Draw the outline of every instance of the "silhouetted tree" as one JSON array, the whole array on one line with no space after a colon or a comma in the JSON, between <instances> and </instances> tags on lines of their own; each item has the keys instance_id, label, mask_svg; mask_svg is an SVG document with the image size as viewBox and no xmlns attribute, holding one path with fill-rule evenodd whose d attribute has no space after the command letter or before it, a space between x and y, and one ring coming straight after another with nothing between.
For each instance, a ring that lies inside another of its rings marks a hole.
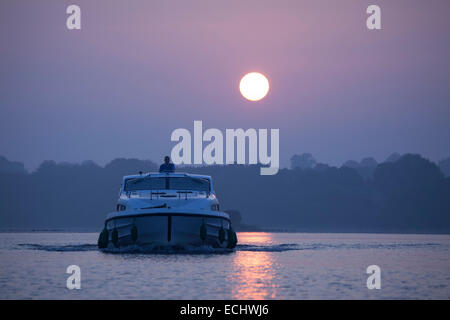
<instances>
[{"instance_id":1,"label":"silhouetted tree","mask_svg":"<svg viewBox=\"0 0 450 320\"><path fill-rule=\"evenodd\" d=\"M355 169L360 167L361 165L357 161L351 160L346 161L343 165L343 167L353 168Z\"/></svg>"},{"instance_id":2,"label":"silhouetted tree","mask_svg":"<svg viewBox=\"0 0 450 320\"><path fill-rule=\"evenodd\" d=\"M268 228L293 228L297 230L323 232L331 231L366 232L450 232L450 178L445 178L438 167L433 163L417 155L405 155L396 161L383 163L376 166L374 176L366 177L360 171L366 167L353 168L346 166L338 168L322 164L293 169L282 169L275 176L260 176L260 165L238 165L195 167L185 167L178 171L211 175L214 180L214 187L220 200L220 208L236 208L240 211L230 210L234 224L244 230L250 230L250 225ZM44 161L34 173L18 173L14 170L0 173L0 228L72 229L77 228L101 229L106 214L114 210L123 175L134 174L140 172L157 171L157 165L149 160L127 159L116 159L102 167L89 160L81 164L59 163L52 161Z\"/></svg>"},{"instance_id":3,"label":"silhouetted tree","mask_svg":"<svg viewBox=\"0 0 450 320\"><path fill-rule=\"evenodd\" d=\"M446 177L450 177L450 158L448 158L441 160L439 163L439 167L442 172Z\"/></svg>"},{"instance_id":4,"label":"silhouetted tree","mask_svg":"<svg viewBox=\"0 0 450 320\"><path fill-rule=\"evenodd\" d=\"M23 163L10 161L4 157L0 155L0 173L6 173L25 174L26 172Z\"/></svg>"},{"instance_id":5,"label":"silhouetted tree","mask_svg":"<svg viewBox=\"0 0 450 320\"><path fill-rule=\"evenodd\" d=\"M293 155L290 160L291 162L291 167L292 169L296 168L305 169L313 168L316 164L316 161L313 156L309 153L304 153L301 155Z\"/></svg>"},{"instance_id":6,"label":"silhouetted tree","mask_svg":"<svg viewBox=\"0 0 450 320\"><path fill-rule=\"evenodd\" d=\"M399 153L395 152L391 154L385 161L386 162L394 162L400 159L401 157L401 155Z\"/></svg>"},{"instance_id":7,"label":"silhouetted tree","mask_svg":"<svg viewBox=\"0 0 450 320\"><path fill-rule=\"evenodd\" d=\"M394 162L387 162L379 165L376 170L374 176L374 183L378 191L385 196L385 200L383 204L382 216L384 221L389 221L392 227L398 228L410 231L439 230L447 230L450 220L450 208L448 199L447 182L437 165L423 158L419 155L407 154Z\"/></svg>"},{"instance_id":8,"label":"silhouetted tree","mask_svg":"<svg viewBox=\"0 0 450 320\"><path fill-rule=\"evenodd\" d=\"M378 164L376 160L374 158L370 157L366 157L361 160L360 165L363 167L375 168Z\"/></svg>"}]
</instances>

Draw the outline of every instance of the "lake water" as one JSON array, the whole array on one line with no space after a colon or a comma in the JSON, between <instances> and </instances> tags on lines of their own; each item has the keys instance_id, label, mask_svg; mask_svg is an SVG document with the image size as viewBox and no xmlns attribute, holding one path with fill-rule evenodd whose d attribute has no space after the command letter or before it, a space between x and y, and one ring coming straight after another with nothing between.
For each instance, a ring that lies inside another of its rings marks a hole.
<instances>
[{"instance_id":1,"label":"lake water","mask_svg":"<svg viewBox=\"0 0 450 320\"><path fill-rule=\"evenodd\" d=\"M96 245L98 233L0 233L0 299L450 299L450 235L340 234L270 233L238 233L239 244L236 251L215 253L210 251L147 253L106 253L98 251ZM66 289L66 268L70 265L78 265L81 269L81 290ZM369 290L366 285L367 278L366 269L369 265L378 265L381 269L381 290Z\"/></svg>"}]
</instances>

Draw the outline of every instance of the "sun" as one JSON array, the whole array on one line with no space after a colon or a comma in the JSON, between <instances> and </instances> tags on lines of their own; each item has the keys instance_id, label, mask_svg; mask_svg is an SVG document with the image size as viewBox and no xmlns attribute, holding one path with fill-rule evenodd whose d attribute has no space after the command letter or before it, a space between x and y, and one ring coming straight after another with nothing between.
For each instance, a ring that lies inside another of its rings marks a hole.
<instances>
[{"instance_id":1,"label":"sun","mask_svg":"<svg viewBox=\"0 0 450 320\"><path fill-rule=\"evenodd\" d=\"M269 82L267 78L263 74L256 72L251 72L242 77L241 81L240 79L239 89L243 97L251 101L258 101L264 98L267 94L269 90Z\"/></svg>"}]
</instances>

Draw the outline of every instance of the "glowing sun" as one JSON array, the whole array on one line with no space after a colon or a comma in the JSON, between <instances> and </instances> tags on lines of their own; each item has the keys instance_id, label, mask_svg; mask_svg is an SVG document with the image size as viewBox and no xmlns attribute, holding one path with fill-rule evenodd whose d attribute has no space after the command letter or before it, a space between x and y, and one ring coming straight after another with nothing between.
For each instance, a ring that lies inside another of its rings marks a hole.
<instances>
[{"instance_id":1,"label":"glowing sun","mask_svg":"<svg viewBox=\"0 0 450 320\"><path fill-rule=\"evenodd\" d=\"M251 101L257 101L263 99L267 94L269 90L269 82L267 78L263 74L256 72L252 72L245 75L240 81L239 88L242 95L247 99Z\"/></svg>"}]
</instances>

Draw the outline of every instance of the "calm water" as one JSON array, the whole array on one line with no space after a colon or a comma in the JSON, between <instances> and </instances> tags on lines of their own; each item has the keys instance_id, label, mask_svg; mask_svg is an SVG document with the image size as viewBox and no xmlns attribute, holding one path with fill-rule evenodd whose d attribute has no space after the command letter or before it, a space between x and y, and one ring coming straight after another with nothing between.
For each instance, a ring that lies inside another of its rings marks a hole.
<instances>
[{"instance_id":1,"label":"calm water","mask_svg":"<svg viewBox=\"0 0 450 320\"><path fill-rule=\"evenodd\" d=\"M97 233L0 233L0 299L7 299L419 299L450 299L450 235L330 234L272 233L238 233L239 243L237 250L231 253L192 252L186 253L125 253L115 254L99 252L96 247ZM373 264L381 266L381 290L368 290L366 286L366 267ZM68 290L66 286L66 267L73 264L81 267L81 290Z\"/></svg>"}]
</instances>

